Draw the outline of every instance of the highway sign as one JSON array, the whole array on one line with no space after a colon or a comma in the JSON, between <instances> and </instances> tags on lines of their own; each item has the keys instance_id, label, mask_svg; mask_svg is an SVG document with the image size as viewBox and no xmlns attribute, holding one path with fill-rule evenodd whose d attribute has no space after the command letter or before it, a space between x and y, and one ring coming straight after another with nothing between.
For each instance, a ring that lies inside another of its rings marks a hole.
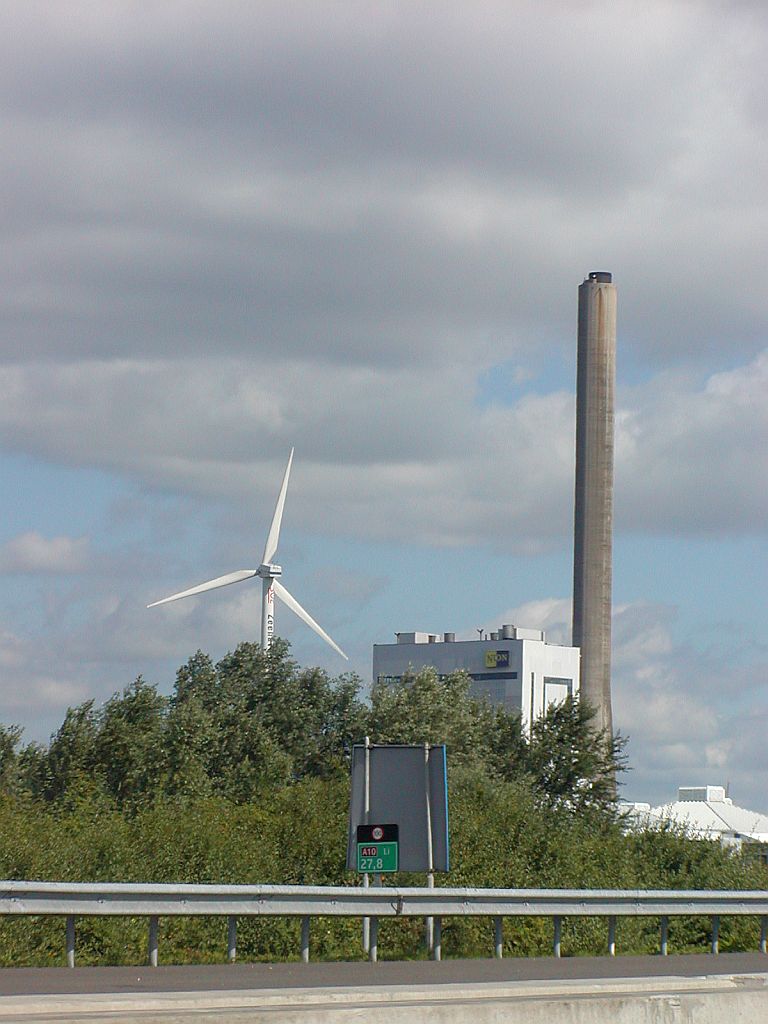
<instances>
[{"instance_id":1,"label":"highway sign","mask_svg":"<svg viewBox=\"0 0 768 1024\"><path fill-rule=\"evenodd\" d=\"M356 867L358 872L365 873L374 873L397 872L399 865L399 829L398 824L388 824L359 825L356 830L357 850Z\"/></svg>"}]
</instances>

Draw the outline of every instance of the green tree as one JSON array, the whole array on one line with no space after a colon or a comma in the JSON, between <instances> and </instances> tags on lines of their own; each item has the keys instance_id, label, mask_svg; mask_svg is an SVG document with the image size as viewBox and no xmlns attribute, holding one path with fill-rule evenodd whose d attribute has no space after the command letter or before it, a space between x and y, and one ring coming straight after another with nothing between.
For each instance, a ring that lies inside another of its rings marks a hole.
<instances>
[{"instance_id":1,"label":"green tree","mask_svg":"<svg viewBox=\"0 0 768 1024\"><path fill-rule=\"evenodd\" d=\"M97 733L94 744L95 769L103 779L109 793L122 803L133 801L158 791L165 772L164 723L168 700L158 693L156 686L146 683L140 675L131 686L125 688L121 694L115 694L103 707L97 716Z\"/></svg>"},{"instance_id":2,"label":"green tree","mask_svg":"<svg viewBox=\"0 0 768 1024\"><path fill-rule=\"evenodd\" d=\"M526 766L536 792L550 806L564 808L574 813L582 814L595 812L613 814L615 810L617 776L626 769L625 739L618 734L611 736L594 728L595 711L589 704L575 697L568 697L562 702L550 705L544 714L534 721L529 736Z\"/></svg>"},{"instance_id":3,"label":"green tree","mask_svg":"<svg viewBox=\"0 0 768 1024\"><path fill-rule=\"evenodd\" d=\"M52 738L44 754L34 762L30 757L28 764L34 792L50 800L60 799L83 778L94 774L97 760L96 749L96 739L98 732L98 717L94 709L94 701L90 700L76 707L67 709L63 723Z\"/></svg>"},{"instance_id":4,"label":"green tree","mask_svg":"<svg viewBox=\"0 0 768 1024\"><path fill-rule=\"evenodd\" d=\"M12 776L31 793L53 801L81 792L86 782L124 804L164 797L188 800L217 796L244 803L266 790L306 778L344 777L352 745L368 735L377 743L446 743L452 771L469 765L492 778L529 781L541 800L574 813L611 810L613 803L613 778L623 768L622 739L607 741L591 728L592 712L576 700L553 706L533 726L529 739L522 734L519 715L469 695L470 678L460 671L442 679L428 668L397 683L374 685L369 707L360 700L360 679L353 674L333 678L318 668L299 670L285 642L277 638L266 653L256 644L243 642L216 664L199 650L177 672L173 695L167 699L141 678L96 709L92 700L70 710L46 749L32 746L18 750L18 735L5 732L5 783Z\"/></svg>"},{"instance_id":5,"label":"green tree","mask_svg":"<svg viewBox=\"0 0 768 1024\"><path fill-rule=\"evenodd\" d=\"M183 665L177 671L173 695L171 699L171 706L176 706L182 704L191 699L199 701L201 705L209 710L213 708L220 697L219 690L219 679L210 656L199 650Z\"/></svg>"},{"instance_id":6,"label":"green tree","mask_svg":"<svg viewBox=\"0 0 768 1024\"><path fill-rule=\"evenodd\" d=\"M202 698L192 694L182 701L171 706L165 722L163 740L165 755L165 774L161 789L166 795L177 798L198 799L210 796L215 790L214 780L211 776L211 765L214 758L218 738L212 712L207 709Z\"/></svg>"},{"instance_id":7,"label":"green tree","mask_svg":"<svg viewBox=\"0 0 768 1024\"><path fill-rule=\"evenodd\" d=\"M210 791L239 802L251 799L266 786L282 785L305 776L325 777L344 768L352 743L364 734L366 711L358 697L360 682L355 675L332 679L320 669L299 670L285 642L277 638L266 653L256 644L243 643L214 666L207 656L198 651L178 672L167 725L167 750L172 763L166 783L169 792L204 792L207 778Z\"/></svg>"},{"instance_id":8,"label":"green tree","mask_svg":"<svg viewBox=\"0 0 768 1024\"><path fill-rule=\"evenodd\" d=\"M0 793L8 794L16 791L18 783L19 765L19 754L18 750L23 730L16 725L8 726L0 724Z\"/></svg>"},{"instance_id":9,"label":"green tree","mask_svg":"<svg viewBox=\"0 0 768 1024\"><path fill-rule=\"evenodd\" d=\"M493 775L514 773L520 766L526 746L521 735L519 716L469 694L470 678L463 672L456 672L441 680L434 669L426 668L395 683L378 683L372 688L368 733L373 741L379 743L446 743L452 767L475 765Z\"/></svg>"}]
</instances>

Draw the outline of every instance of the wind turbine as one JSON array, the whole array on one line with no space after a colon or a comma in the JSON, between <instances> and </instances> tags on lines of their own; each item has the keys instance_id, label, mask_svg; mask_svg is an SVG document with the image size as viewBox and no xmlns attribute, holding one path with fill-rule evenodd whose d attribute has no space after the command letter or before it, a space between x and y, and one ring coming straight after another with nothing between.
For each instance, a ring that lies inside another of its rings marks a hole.
<instances>
[{"instance_id":1,"label":"wind turbine","mask_svg":"<svg viewBox=\"0 0 768 1024\"><path fill-rule=\"evenodd\" d=\"M277 578L282 575L282 567L272 562L277 551L282 517L294 452L292 447L289 457L266 542L261 565L256 569L248 569L236 571L159 600L146 607L150 608L256 577L262 578L262 607L261 640L262 650L268 650L274 635L274 602L277 597L347 661L348 657L342 650L285 588Z\"/></svg>"}]
</instances>

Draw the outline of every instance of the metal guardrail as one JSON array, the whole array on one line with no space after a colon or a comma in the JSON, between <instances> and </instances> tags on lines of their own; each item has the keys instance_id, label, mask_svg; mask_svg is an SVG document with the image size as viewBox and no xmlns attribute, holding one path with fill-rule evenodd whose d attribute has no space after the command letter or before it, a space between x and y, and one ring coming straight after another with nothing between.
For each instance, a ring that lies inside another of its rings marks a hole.
<instances>
[{"instance_id":1,"label":"metal guardrail","mask_svg":"<svg viewBox=\"0 0 768 1024\"><path fill-rule=\"evenodd\" d=\"M232 885L0 881L0 915L58 915L67 917L67 962L74 967L75 923L76 916L120 916L149 918L149 964L157 965L158 919L162 916L227 916L229 960L236 959L237 918L243 916L292 916L301 917L301 957L309 960L310 919L315 915L370 918L369 959L377 959L377 920L386 917L434 917L433 959L441 959L441 921L443 917L484 916L495 920L495 956L503 956L503 917L544 916L553 918L553 955L560 956L562 917L608 917L608 955L614 955L617 917L660 917L660 953L667 954L668 917L706 915L712 919L711 953L718 953L720 916L756 916L761 918L760 951L766 953L768 934L768 891L716 891L513 889L439 888L372 886L367 888L352 886L326 887L258 885Z\"/></svg>"}]
</instances>

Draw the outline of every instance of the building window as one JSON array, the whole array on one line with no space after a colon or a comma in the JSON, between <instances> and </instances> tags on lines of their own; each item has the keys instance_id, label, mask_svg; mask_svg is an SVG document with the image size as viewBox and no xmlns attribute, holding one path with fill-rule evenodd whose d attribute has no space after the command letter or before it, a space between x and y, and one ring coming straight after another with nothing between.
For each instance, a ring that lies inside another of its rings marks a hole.
<instances>
[{"instance_id":1,"label":"building window","mask_svg":"<svg viewBox=\"0 0 768 1024\"><path fill-rule=\"evenodd\" d=\"M470 673L470 678L475 681L516 679L518 678L518 673L514 671L512 672L498 672L476 673Z\"/></svg>"},{"instance_id":2,"label":"building window","mask_svg":"<svg viewBox=\"0 0 768 1024\"><path fill-rule=\"evenodd\" d=\"M543 680L544 684L544 710L552 704L558 704L573 694L573 680L569 678L559 677L549 677L545 676Z\"/></svg>"},{"instance_id":3,"label":"building window","mask_svg":"<svg viewBox=\"0 0 768 1024\"><path fill-rule=\"evenodd\" d=\"M521 707L521 685L519 680L506 678L501 673L494 678L492 674L481 674L480 680L476 675L472 675L472 682L470 688L470 695L476 698L485 699L496 705L502 706L511 711L520 713Z\"/></svg>"},{"instance_id":4,"label":"building window","mask_svg":"<svg viewBox=\"0 0 768 1024\"><path fill-rule=\"evenodd\" d=\"M544 685L563 686L567 689L569 693L572 693L573 681L571 678L557 677L550 677L544 676Z\"/></svg>"}]
</instances>

